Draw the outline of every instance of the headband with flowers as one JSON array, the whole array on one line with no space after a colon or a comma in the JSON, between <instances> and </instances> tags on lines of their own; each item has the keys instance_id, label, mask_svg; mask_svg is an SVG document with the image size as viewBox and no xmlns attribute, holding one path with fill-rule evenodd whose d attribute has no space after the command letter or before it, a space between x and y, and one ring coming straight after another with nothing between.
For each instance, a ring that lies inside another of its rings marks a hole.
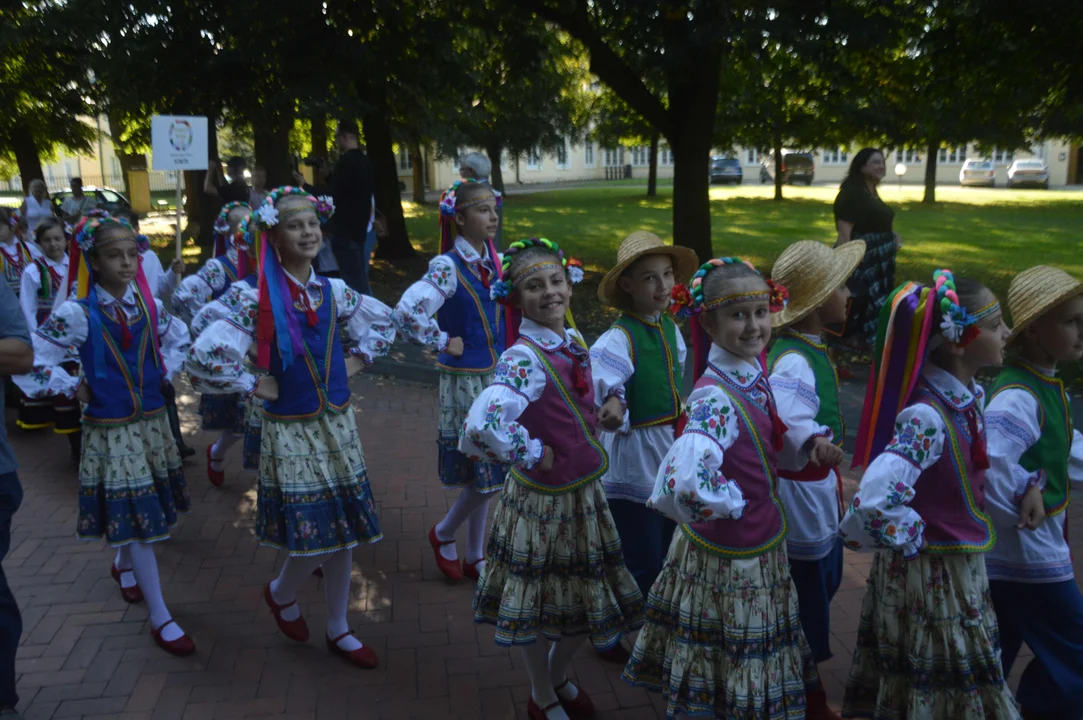
<instances>
[{"instance_id":1,"label":"headband with flowers","mask_svg":"<svg viewBox=\"0 0 1083 720\"><path fill-rule=\"evenodd\" d=\"M335 211L333 200L328 196L313 196L302 188L293 186L283 186L270 191L255 213L259 227L265 230L275 226L280 222L280 215L276 205L279 200L289 196L303 197L311 202L321 224L326 224Z\"/></svg>"},{"instance_id":2,"label":"headband with flowers","mask_svg":"<svg viewBox=\"0 0 1083 720\"><path fill-rule=\"evenodd\" d=\"M999 303L981 309L981 317L971 314L960 304L952 271L948 269L941 269L933 272L934 286L937 296L937 306L941 313L941 321L940 326L942 334L947 340L961 347L965 347L981 334L976 325L982 317L986 317L999 309Z\"/></svg>"},{"instance_id":3,"label":"headband with flowers","mask_svg":"<svg viewBox=\"0 0 1083 720\"><path fill-rule=\"evenodd\" d=\"M486 183L479 183L477 179L469 178L455 181L441 196L439 204L439 222L441 237L440 253L443 254L451 250L454 244L454 217L457 212L494 198L498 209L502 207L503 200L501 194ZM469 184L484 184L491 194L487 196L483 195L467 202L460 203L457 196L460 188Z\"/></svg>"},{"instance_id":4,"label":"headband with flowers","mask_svg":"<svg viewBox=\"0 0 1083 720\"><path fill-rule=\"evenodd\" d=\"M17 209L14 208L9 211L9 215L8 220L10 226L13 230L17 228L21 220L21 212Z\"/></svg>"},{"instance_id":5,"label":"headband with flowers","mask_svg":"<svg viewBox=\"0 0 1083 720\"><path fill-rule=\"evenodd\" d=\"M531 268L521 271L516 277L511 277L508 272L512 261L516 254L531 247L542 247L556 255L560 264L567 273L569 281L575 284L582 282L584 275L582 263L578 260L573 258L566 258L563 252L556 243L544 238L531 238L511 243L503 253L501 279L493 282L490 291L490 297L497 302L506 305L510 304L510 296L515 285Z\"/></svg>"},{"instance_id":6,"label":"headband with flowers","mask_svg":"<svg viewBox=\"0 0 1083 720\"><path fill-rule=\"evenodd\" d=\"M232 211L242 208L247 211L251 211L248 204L240 201L230 201L223 206L214 222L212 229L214 236L216 257L226 254L229 245L237 247L235 235L239 234L243 235L246 222L242 223L238 232L231 236L229 216Z\"/></svg>"},{"instance_id":7,"label":"headband with flowers","mask_svg":"<svg viewBox=\"0 0 1083 720\"><path fill-rule=\"evenodd\" d=\"M740 263L760 275L759 271L749 262L735 257L712 258L699 267L687 286L680 284L674 287L671 293L670 311L678 317L687 318L715 309L739 302L767 299L771 313L781 312L788 303L789 294L786 287L769 279L765 280L769 290L729 294L709 301L705 300L703 292L703 284L707 274L717 268Z\"/></svg>"}]
</instances>

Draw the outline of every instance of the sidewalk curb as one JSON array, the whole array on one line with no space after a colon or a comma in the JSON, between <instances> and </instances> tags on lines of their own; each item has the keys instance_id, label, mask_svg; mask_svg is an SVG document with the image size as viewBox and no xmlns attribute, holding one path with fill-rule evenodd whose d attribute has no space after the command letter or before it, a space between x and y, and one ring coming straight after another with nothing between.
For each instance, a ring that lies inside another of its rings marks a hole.
<instances>
[{"instance_id":1,"label":"sidewalk curb","mask_svg":"<svg viewBox=\"0 0 1083 720\"><path fill-rule=\"evenodd\" d=\"M376 359L368 373L386 376L405 381L435 386L439 385L439 373L431 363L424 363L405 360L396 360L385 356Z\"/></svg>"}]
</instances>

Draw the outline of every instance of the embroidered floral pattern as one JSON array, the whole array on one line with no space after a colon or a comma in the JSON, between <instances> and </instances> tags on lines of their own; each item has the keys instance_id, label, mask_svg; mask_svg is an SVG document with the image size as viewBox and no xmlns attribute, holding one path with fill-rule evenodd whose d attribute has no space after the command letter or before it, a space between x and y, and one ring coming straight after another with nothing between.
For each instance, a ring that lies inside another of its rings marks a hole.
<instances>
[{"instance_id":1,"label":"embroidered floral pattern","mask_svg":"<svg viewBox=\"0 0 1083 720\"><path fill-rule=\"evenodd\" d=\"M716 397L710 396L695 401L688 410L688 416L689 422L685 432L697 432L706 435L716 441L720 441L727 436L728 432L727 426L732 412L732 408L729 403L720 400Z\"/></svg>"},{"instance_id":2,"label":"embroidered floral pattern","mask_svg":"<svg viewBox=\"0 0 1083 720\"><path fill-rule=\"evenodd\" d=\"M896 422L895 435L884 450L902 456L919 468L924 467L927 460L934 441L939 433L937 428L924 425L919 417L913 416L905 422Z\"/></svg>"},{"instance_id":3,"label":"embroidered floral pattern","mask_svg":"<svg viewBox=\"0 0 1083 720\"><path fill-rule=\"evenodd\" d=\"M428 271L423 280L429 282L435 287L446 297L450 298L454 293L457 284L454 269L448 260L438 257L431 262Z\"/></svg>"},{"instance_id":4,"label":"embroidered floral pattern","mask_svg":"<svg viewBox=\"0 0 1083 720\"><path fill-rule=\"evenodd\" d=\"M527 358L509 360L500 359L494 372L493 384L501 384L523 394L527 394L531 381L531 376L533 372L533 365Z\"/></svg>"}]
</instances>

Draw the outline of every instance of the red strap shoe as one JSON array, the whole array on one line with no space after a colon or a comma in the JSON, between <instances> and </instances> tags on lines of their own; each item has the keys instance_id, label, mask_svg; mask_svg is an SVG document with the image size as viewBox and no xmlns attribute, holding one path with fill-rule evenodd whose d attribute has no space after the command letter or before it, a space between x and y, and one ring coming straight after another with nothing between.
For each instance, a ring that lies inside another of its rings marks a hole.
<instances>
[{"instance_id":1,"label":"red strap shoe","mask_svg":"<svg viewBox=\"0 0 1083 720\"><path fill-rule=\"evenodd\" d=\"M224 470L214 470L212 467L212 460L211 453L213 448L213 444L207 448L207 472L210 483L215 487L221 487L224 483L225 477Z\"/></svg>"},{"instance_id":2,"label":"red strap shoe","mask_svg":"<svg viewBox=\"0 0 1083 720\"><path fill-rule=\"evenodd\" d=\"M462 566L462 573L464 577L477 581L480 579L480 573L477 566L481 563L485 562L485 558L482 558L473 563L469 563L464 558Z\"/></svg>"},{"instance_id":3,"label":"red strap shoe","mask_svg":"<svg viewBox=\"0 0 1083 720\"><path fill-rule=\"evenodd\" d=\"M571 682L567 677L565 681L555 688L559 702L565 712L571 720L584 720L595 717L595 708L591 700L580 686L576 686L578 693L574 700L567 700L560 696L560 690L567 686Z\"/></svg>"},{"instance_id":4,"label":"red strap shoe","mask_svg":"<svg viewBox=\"0 0 1083 720\"><path fill-rule=\"evenodd\" d=\"M538 706L531 695L528 701L527 707L529 720L547 720L547 712L561 705L559 700L543 708Z\"/></svg>"},{"instance_id":5,"label":"red strap shoe","mask_svg":"<svg viewBox=\"0 0 1083 720\"><path fill-rule=\"evenodd\" d=\"M132 604L143 602L144 598L142 591L137 584L128 588L123 587L121 580L122 573L132 573L132 569L120 570L114 563L111 568L111 575L118 585L122 597L127 603Z\"/></svg>"},{"instance_id":6,"label":"red strap shoe","mask_svg":"<svg viewBox=\"0 0 1083 720\"><path fill-rule=\"evenodd\" d=\"M429 542L433 549L437 565L441 572L449 579L455 581L463 580L463 572L457 560L450 560L443 558L439 550L443 546L454 544L455 540L442 541L437 538L434 524L428 535Z\"/></svg>"},{"instance_id":7,"label":"red strap shoe","mask_svg":"<svg viewBox=\"0 0 1083 720\"><path fill-rule=\"evenodd\" d=\"M328 648L331 652L345 659L355 666L364 669L372 669L378 667L378 659L375 653L369 646L365 645L355 650L349 651L345 650L338 645L338 641L348 636L353 634L351 630L335 638L325 637Z\"/></svg>"},{"instance_id":8,"label":"red strap shoe","mask_svg":"<svg viewBox=\"0 0 1083 720\"><path fill-rule=\"evenodd\" d=\"M286 621L281 616L282 611L296 604L296 599L284 605L278 605L273 599L270 588L270 582L264 588L263 596L266 602L275 618L278 627L282 633L292 640L299 642L305 642L309 639L310 635L305 618L301 616L294 620Z\"/></svg>"},{"instance_id":9,"label":"red strap shoe","mask_svg":"<svg viewBox=\"0 0 1083 720\"><path fill-rule=\"evenodd\" d=\"M195 644L185 633L180 637L173 640L165 640L162 638L161 631L170 624L176 624L170 619L157 628L152 629L152 637L157 645L170 654L181 657L194 653L195 649Z\"/></svg>"}]
</instances>

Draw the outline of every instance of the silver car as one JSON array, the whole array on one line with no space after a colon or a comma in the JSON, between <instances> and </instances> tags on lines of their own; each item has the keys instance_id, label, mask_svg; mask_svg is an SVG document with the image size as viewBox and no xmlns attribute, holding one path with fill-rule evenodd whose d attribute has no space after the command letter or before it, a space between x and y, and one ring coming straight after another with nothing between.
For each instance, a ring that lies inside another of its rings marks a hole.
<instances>
[{"instance_id":1,"label":"silver car","mask_svg":"<svg viewBox=\"0 0 1083 720\"><path fill-rule=\"evenodd\" d=\"M1044 189L1049 189L1049 175L1047 166L1043 160L1035 158L1015 160L1007 171L1008 178L1007 183L1008 187L1018 187L1029 185L1040 187Z\"/></svg>"},{"instance_id":2,"label":"silver car","mask_svg":"<svg viewBox=\"0 0 1083 720\"><path fill-rule=\"evenodd\" d=\"M995 179L996 174L994 164L989 160L969 159L964 162L959 174L959 181L961 186L974 186L995 187L996 182Z\"/></svg>"}]
</instances>

